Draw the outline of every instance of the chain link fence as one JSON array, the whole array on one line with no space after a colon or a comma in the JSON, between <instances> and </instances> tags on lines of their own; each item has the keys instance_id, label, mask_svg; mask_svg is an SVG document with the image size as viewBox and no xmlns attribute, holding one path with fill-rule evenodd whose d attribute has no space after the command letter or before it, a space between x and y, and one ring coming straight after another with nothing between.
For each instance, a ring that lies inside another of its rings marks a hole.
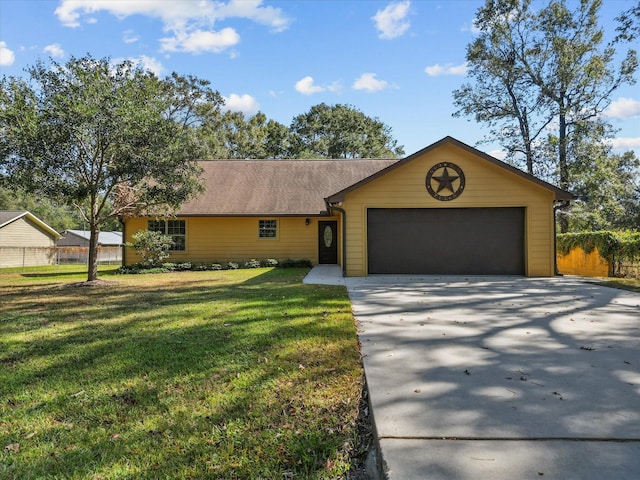
<instances>
[{"instance_id":1,"label":"chain link fence","mask_svg":"<svg viewBox=\"0 0 640 480\"><path fill-rule=\"evenodd\" d=\"M58 247L0 247L0 268L21 267L33 267L51 265L74 264L88 264L89 248L85 247L56 246ZM117 265L122 265L122 247L114 246L98 246L98 261L100 264Z\"/></svg>"}]
</instances>

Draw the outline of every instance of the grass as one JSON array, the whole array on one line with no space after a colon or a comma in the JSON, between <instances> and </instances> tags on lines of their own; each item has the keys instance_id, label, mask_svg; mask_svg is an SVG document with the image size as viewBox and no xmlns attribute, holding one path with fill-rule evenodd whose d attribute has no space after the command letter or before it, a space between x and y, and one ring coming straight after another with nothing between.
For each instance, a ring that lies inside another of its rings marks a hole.
<instances>
[{"instance_id":1,"label":"grass","mask_svg":"<svg viewBox=\"0 0 640 480\"><path fill-rule=\"evenodd\" d=\"M597 281L601 285L620 289L632 291L640 293L640 279L632 278L626 278L609 277L605 278L598 278Z\"/></svg>"},{"instance_id":2,"label":"grass","mask_svg":"<svg viewBox=\"0 0 640 480\"><path fill-rule=\"evenodd\" d=\"M0 478L7 479L185 479L189 478L260 479L346 479L366 448L358 422L363 380L355 329L345 288L302 285L303 269L259 269L217 272L187 272L152 275L115 275L113 269L102 269L103 286L82 286L86 274L74 266L44 273L0 271Z\"/></svg>"}]
</instances>

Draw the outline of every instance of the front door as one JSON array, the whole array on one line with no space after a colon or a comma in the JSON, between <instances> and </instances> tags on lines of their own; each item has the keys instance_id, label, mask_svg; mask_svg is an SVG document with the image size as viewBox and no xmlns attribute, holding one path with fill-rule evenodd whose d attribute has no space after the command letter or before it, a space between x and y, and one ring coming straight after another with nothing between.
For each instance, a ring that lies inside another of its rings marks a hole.
<instances>
[{"instance_id":1,"label":"front door","mask_svg":"<svg viewBox=\"0 0 640 480\"><path fill-rule=\"evenodd\" d=\"M338 264L337 231L337 221L318 221L318 228L319 254L319 264Z\"/></svg>"}]
</instances>

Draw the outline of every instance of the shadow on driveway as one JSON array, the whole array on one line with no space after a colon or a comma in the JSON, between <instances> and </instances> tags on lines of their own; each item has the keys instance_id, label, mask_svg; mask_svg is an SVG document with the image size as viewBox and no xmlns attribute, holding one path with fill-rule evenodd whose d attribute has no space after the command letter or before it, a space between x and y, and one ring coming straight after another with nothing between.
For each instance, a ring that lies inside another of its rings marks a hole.
<instances>
[{"instance_id":1,"label":"shadow on driveway","mask_svg":"<svg viewBox=\"0 0 640 480\"><path fill-rule=\"evenodd\" d=\"M434 478L459 479L466 478L516 479L523 478L640 478L640 294L589 284L574 278L375 276L345 279L358 327L375 425L390 479Z\"/></svg>"}]
</instances>

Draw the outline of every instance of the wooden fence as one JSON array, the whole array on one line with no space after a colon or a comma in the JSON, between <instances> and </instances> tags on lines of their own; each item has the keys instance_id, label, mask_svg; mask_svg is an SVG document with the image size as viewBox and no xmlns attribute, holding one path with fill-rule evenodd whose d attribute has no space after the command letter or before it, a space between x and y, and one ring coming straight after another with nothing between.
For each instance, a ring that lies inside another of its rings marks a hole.
<instances>
[{"instance_id":1,"label":"wooden fence","mask_svg":"<svg viewBox=\"0 0 640 480\"><path fill-rule=\"evenodd\" d=\"M88 259L89 247L76 247L58 246L56 247L0 247L0 268L15 267L26 267L52 265L67 264L88 264ZM110 247L98 246L98 262L103 264L116 265L121 265L122 261L122 248L117 246Z\"/></svg>"},{"instance_id":2,"label":"wooden fence","mask_svg":"<svg viewBox=\"0 0 640 480\"><path fill-rule=\"evenodd\" d=\"M584 276L591 277L613 277L640 278L640 260L620 258L606 259L601 256L597 248L587 254L579 247L575 247L566 255L557 254L557 259L558 271L563 274Z\"/></svg>"}]
</instances>

